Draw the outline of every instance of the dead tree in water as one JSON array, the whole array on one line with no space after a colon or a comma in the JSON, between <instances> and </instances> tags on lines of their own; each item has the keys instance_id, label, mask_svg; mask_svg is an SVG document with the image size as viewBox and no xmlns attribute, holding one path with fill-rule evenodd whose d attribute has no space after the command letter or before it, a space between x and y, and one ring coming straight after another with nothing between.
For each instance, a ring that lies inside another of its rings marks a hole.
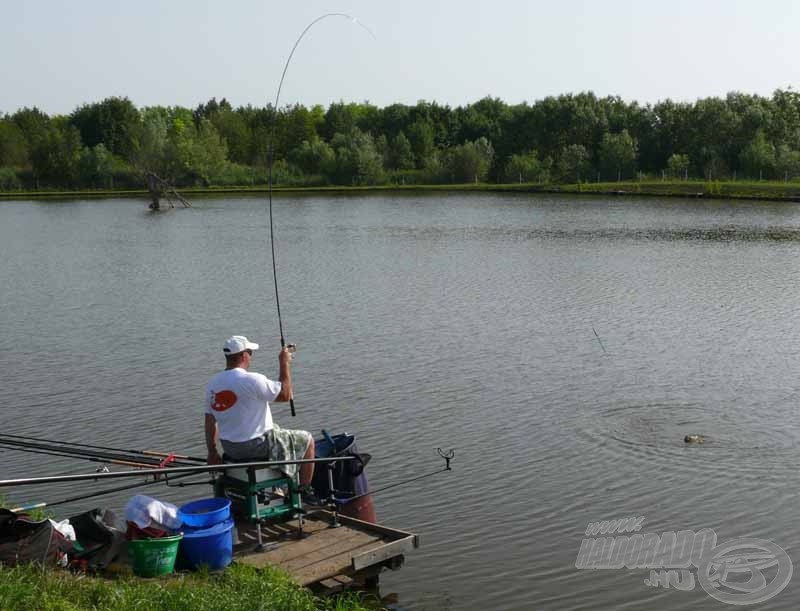
<instances>
[{"instance_id":1,"label":"dead tree in water","mask_svg":"<svg viewBox=\"0 0 800 611\"><path fill-rule=\"evenodd\" d=\"M160 210L160 199L165 196L171 208L174 208L173 198L179 201L185 207L192 207L190 203L184 198L166 181L157 176L155 173L149 171L145 173L145 179L148 190L150 194L151 202L149 206L151 210Z\"/></svg>"}]
</instances>

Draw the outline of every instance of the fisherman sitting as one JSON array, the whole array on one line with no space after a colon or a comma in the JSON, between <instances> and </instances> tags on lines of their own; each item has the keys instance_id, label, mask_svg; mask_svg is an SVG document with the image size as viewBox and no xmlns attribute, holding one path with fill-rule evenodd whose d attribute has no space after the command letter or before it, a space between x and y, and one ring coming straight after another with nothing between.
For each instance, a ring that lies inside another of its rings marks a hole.
<instances>
[{"instance_id":1,"label":"fisherman sitting","mask_svg":"<svg viewBox=\"0 0 800 611\"><path fill-rule=\"evenodd\" d=\"M308 431L282 429L273 423L269 402L288 402L292 397L292 389L290 369L292 353L284 347L279 354L279 381L274 381L261 374L248 371L254 352L260 347L243 336L233 336L225 342L223 350L226 360L226 368L211 379L207 386L205 416L205 433L208 452L208 465L221 464L223 460L216 443L219 438L225 457L234 460L266 460L283 461L315 458L313 436ZM300 485L308 485L312 481L314 463L305 463L300 468ZM280 468L289 478L296 474L298 465L286 465Z\"/></svg>"}]
</instances>

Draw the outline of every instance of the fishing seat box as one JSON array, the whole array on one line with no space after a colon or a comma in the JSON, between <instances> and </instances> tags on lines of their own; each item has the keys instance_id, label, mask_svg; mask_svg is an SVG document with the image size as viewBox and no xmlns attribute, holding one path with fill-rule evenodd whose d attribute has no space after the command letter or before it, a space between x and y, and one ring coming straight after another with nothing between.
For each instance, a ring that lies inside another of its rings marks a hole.
<instances>
[{"instance_id":1,"label":"fishing seat box","mask_svg":"<svg viewBox=\"0 0 800 611\"><path fill-rule=\"evenodd\" d=\"M302 506L297 479L288 477L280 470L269 468L242 467L224 471L222 475L215 480L214 487L215 496L228 498L231 502L231 512L236 518L257 521L266 519L291 518L302 511ZM223 459L226 464L234 464L238 462L255 462L251 459L237 461L223 455Z\"/></svg>"}]
</instances>

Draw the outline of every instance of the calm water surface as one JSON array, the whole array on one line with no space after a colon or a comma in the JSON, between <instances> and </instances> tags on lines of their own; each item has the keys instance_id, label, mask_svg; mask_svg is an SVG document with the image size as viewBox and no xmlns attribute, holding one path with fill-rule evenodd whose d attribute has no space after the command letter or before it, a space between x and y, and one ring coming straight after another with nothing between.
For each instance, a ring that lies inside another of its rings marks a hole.
<instances>
[{"instance_id":1,"label":"calm water surface","mask_svg":"<svg viewBox=\"0 0 800 611\"><path fill-rule=\"evenodd\" d=\"M699 588L686 592L645 586L648 570L576 570L577 553L588 522L644 515L644 532L713 528L721 541L742 537L772 539L800 563L798 374L800 370L800 207L785 204L458 194L430 196L282 197L275 200L279 289L286 337L301 347L294 364L298 418L279 405L273 415L283 426L354 431L361 447L375 455L368 471L374 488L439 468L436 447L455 448L454 472L377 495L379 516L390 525L420 533L422 546L399 572L383 575L381 594L396 593L399 607L414 609L731 609ZM264 198L196 200L194 208L152 215L141 201L0 202L0 382L3 431L108 445L203 453L202 402L204 383L221 365L220 345L227 336L238 332L263 343L254 368L276 376L279 347ZM2 450L4 477L87 471L95 465ZM77 491L74 486L7 490L15 501L53 500ZM800 602L799 577L759 609L795 609ZM203 491L151 488L151 493L177 503ZM705 445L687 448L682 440L688 432L708 435ZM121 509L126 494L93 502Z\"/></svg>"}]
</instances>

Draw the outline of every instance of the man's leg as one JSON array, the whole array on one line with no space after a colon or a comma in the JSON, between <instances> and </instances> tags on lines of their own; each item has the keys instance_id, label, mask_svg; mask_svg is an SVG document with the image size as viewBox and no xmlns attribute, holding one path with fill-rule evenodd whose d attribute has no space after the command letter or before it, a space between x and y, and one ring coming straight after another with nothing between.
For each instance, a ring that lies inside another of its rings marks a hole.
<instances>
[{"instance_id":1,"label":"man's leg","mask_svg":"<svg viewBox=\"0 0 800 611\"><path fill-rule=\"evenodd\" d=\"M313 476L315 464L312 463L301 464L300 473L300 485L307 485L311 483ZM315 446L313 437L309 434L309 442L305 453L302 459L313 459L315 456Z\"/></svg>"}]
</instances>

